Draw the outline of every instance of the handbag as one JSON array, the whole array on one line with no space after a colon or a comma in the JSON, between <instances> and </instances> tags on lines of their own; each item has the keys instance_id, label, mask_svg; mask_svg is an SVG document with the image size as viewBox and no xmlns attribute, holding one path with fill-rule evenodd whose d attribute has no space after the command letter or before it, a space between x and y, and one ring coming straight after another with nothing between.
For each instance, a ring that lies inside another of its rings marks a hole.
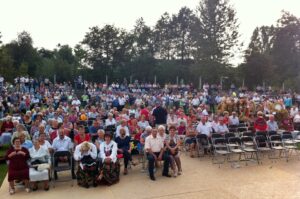
<instances>
[{"instance_id":1,"label":"handbag","mask_svg":"<svg viewBox=\"0 0 300 199\"><path fill-rule=\"evenodd\" d=\"M38 171L41 171L50 169L50 164L48 163L41 163L43 164L39 164L37 168Z\"/></svg>"}]
</instances>

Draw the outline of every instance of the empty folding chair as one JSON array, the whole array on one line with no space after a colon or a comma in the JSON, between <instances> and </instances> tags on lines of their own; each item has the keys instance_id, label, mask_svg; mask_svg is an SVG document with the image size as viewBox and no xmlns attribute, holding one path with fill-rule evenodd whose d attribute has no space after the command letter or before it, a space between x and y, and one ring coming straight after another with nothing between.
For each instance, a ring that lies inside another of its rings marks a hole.
<instances>
[{"instance_id":1,"label":"empty folding chair","mask_svg":"<svg viewBox=\"0 0 300 199\"><path fill-rule=\"evenodd\" d=\"M253 138L254 137L254 133L250 131L246 131L242 133L242 137L249 137Z\"/></svg>"},{"instance_id":2,"label":"empty folding chair","mask_svg":"<svg viewBox=\"0 0 300 199\"><path fill-rule=\"evenodd\" d=\"M270 138L270 136L275 135L278 133L275 131L268 131L267 133L267 137Z\"/></svg>"},{"instance_id":3,"label":"empty folding chair","mask_svg":"<svg viewBox=\"0 0 300 199\"><path fill-rule=\"evenodd\" d=\"M235 134L230 132L229 133L225 133L224 137L227 142L228 142L229 138L231 138L235 137Z\"/></svg>"},{"instance_id":4,"label":"empty folding chair","mask_svg":"<svg viewBox=\"0 0 300 199\"><path fill-rule=\"evenodd\" d=\"M219 169L220 167L220 165L225 163L226 159L227 161L230 153L228 150L227 144L225 139L223 138L215 138L212 143L213 147L213 156L212 163L215 164L219 164ZM220 160L217 158L222 157L222 159Z\"/></svg>"},{"instance_id":5,"label":"empty folding chair","mask_svg":"<svg viewBox=\"0 0 300 199\"><path fill-rule=\"evenodd\" d=\"M241 142L242 148L245 152L245 157L246 161L250 161L253 160L257 161L258 165L259 163L258 153L257 151L255 143L253 139L253 137L244 136L242 137L241 138Z\"/></svg>"},{"instance_id":6,"label":"empty folding chair","mask_svg":"<svg viewBox=\"0 0 300 199\"><path fill-rule=\"evenodd\" d=\"M286 158L286 151L284 147L283 146L282 139L280 135L276 134L277 135L271 135L269 139L270 144L272 151L273 156L270 158L275 159ZM278 151L279 152L278 156L276 156L276 152Z\"/></svg>"},{"instance_id":7,"label":"empty folding chair","mask_svg":"<svg viewBox=\"0 0 300 199\"><path fill-rule=\"evenodd\" d=\"M282 134L281 140L282 139L283 146L286 150L286 159L288 162L290 155L291 157L294 150L296 154L296 156L300 157L299 156L298 149L296 145L296 141L293 138L292 134L291 133L289 134Z\"/></svg>"},{"instance_id":8,"label":"empty folding chair","mask_svg":"<svg viewBox=\"0 0 300 199\"><path fill-rule=\"evenodd\" d=\"M229 132L234 133L238 132L237 131L237 126L233 125L229 125L228 128Z\"/></svg>"},{"instance_id":9,"label":"empty folding chair","mask_svg":"<svg viewBox=\"0 0 300 199\"><path fill-rule=\"evenodd\" d=\"M224 138L223 135L222 135L218 133L213 133L211 136L211 143L213 143L213 141L217 138Z\"/></svg>"},{"instance_id":10,"label":"empty folding chair","mask_svg":"<svg viewBox=\"0 0 300 199\"><path fill-rule=\"evenodd\" d=\"M257 131L256 133L255 131L255 136L263 136L267 137L267 132L263 131Z\"/></svg>"},{"instance_id":11,"label":"empty folding chair","mask_svg":"<svg viewBox=\"0 0 300 199\"><path fill-rule=\"evenodd\" d=\"M255 141L256 149L260 156L258 156L260 162L262 165L262 161L261 160L264 155L264 153L268 153L268 157L270 158L271 148L270 149L268 141L266 137L262 135L257 135L259 136L255 136L254 141Z\"/></svg>"},{"instance_id":12,"label":"empty folding chair","mask_svg":"<svg viewBox=\"0 0 300 199\"><path fill-rule=\"evenodd\" d=\"M238 162L239 162L246 159L245 157L245 153L241 146L241 141L239 137L230 137L229 136L227 145L228 149L229 153L230 151L229 158L229 162L233 163ZM233 155L238 155L238 159L231 159ZM232 165L231 165L232 167L234 166ZM243 155L243 160L242 158Z\"/></svg>"}]
</instances>

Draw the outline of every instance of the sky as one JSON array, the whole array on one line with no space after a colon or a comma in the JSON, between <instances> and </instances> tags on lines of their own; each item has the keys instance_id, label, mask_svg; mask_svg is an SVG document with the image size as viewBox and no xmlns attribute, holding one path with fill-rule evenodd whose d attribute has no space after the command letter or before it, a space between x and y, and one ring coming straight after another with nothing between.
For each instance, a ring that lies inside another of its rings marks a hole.
<instances>
[{"instance_id":1,"label":"sky","mask_svg":"<svg viewBox=\"0 0 300 199\"><path fill-rule=\"evenodd\" d=\"M52 49L56 47L58 43L63 44L68 44L73 47L83 40L85 33L89 31L89 27L96 26L103 26L107 24L112 24L116 26L130 31L138 18L143 17L147 25L153 26L164 12L168 12L175 15L185 5L194 11L198 5L200 0L0 0L1 11L0 12L0 31L2 36L1 40L6 43L16 39L18 33L24 30L29 32L33 38L34 46L39 48L44 47L48 49ZM236 10L239 20L241 37L240 40L247 47L253 31L255 27L263 25L269 25L276 24L276 21L280 18L282 10L288 11L300 18L300 0L229 0ZM233 62L237 63L241 61L237 54Z\"/></svg>"}]
</instances>

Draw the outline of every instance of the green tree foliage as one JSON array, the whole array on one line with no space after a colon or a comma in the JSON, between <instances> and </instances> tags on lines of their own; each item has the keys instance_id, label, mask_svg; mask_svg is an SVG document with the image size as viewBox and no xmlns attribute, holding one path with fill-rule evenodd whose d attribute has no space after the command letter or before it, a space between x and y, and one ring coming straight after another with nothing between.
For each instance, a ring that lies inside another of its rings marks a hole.
<instances>
[{"instance_id":1,"label":"green tree foliage","mask_svg":"<svg viewBox=\"0 0 300 199\"><path fill-rule=\"evenodd\" d=\"M264 82L268 83L269 85L273 85L280 88L284 82L288 88L299 89L300 77L300 19L287 12L283 12L282 17L279 19L276 27L272 26L267 26L257 27L254 31L248 48L245 53L245 63L240 66L241 71L243 71L242 75L246 80L246 84L253 87Z\"/></svg>"},{"instance_id":2,"label":"green tree foliage","mask_svg":"<svg viewBox=\"0 0 300 199\"><path fill-rule=\"evenodd\" d=\"M209 61L216 62L222 64L228 64L228 58L232 57L234 53L233 49L239 45L238 41L239 37L238 28L239 26L237 21L236 12L232 6L230 5L228 0L201 0L199 6L197 10L199 15L199 23L195 33L195 41L197 42L195 56L197 61Z\"/></svg>"}]
</instances>

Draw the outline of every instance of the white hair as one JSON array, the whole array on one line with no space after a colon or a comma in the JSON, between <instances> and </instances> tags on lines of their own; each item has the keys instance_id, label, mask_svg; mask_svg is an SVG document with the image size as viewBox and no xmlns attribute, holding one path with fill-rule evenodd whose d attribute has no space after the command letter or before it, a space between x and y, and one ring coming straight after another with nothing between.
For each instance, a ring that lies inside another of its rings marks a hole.
<instances>
[{"instance_id":1,"label":"white hair","mask_svg":"<svg viewBox=\"0 0 300 199\"><path fill-rule=\"evenodd\" d=\"M161 125L160 125L158 126L158 130L162 130L161 129L165 131L165 126Z\"/></svg>"},{"instance_id":2,"label":"white hair","mask_svg":"<svg viewBox=\"0 0 300 199\"><path fill-rule=\"evenodd\" d=\"M147 131L151 131L152 129L152 127L150 126L148 126L144 129Z\"/></svg>"}]
</instances>

